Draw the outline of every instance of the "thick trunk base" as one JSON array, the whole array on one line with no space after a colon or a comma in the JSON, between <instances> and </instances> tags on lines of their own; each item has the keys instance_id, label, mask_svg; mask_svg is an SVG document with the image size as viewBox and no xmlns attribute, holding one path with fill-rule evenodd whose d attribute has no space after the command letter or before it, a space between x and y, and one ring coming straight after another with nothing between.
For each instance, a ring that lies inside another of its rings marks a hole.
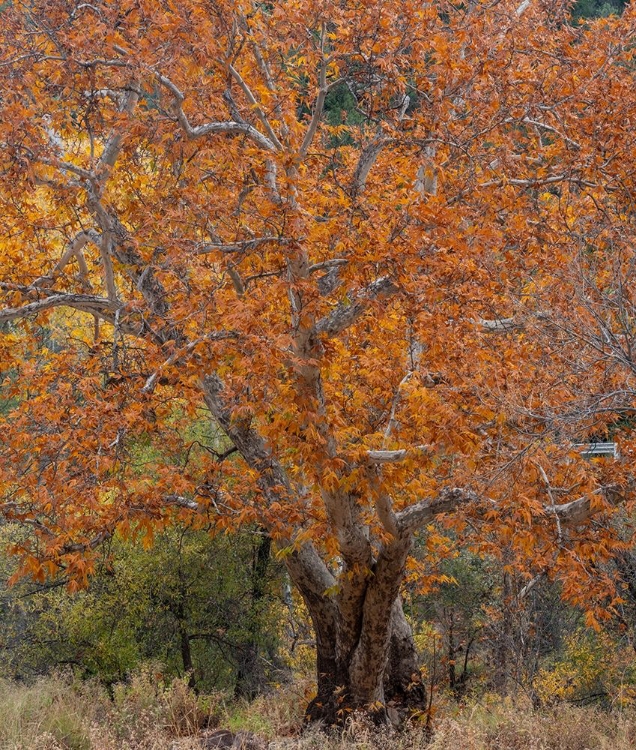
<instances>
[{"instance_id":1,"label":"thick trunk base","mask_svg":"<svg viewBox=\"0 0 636 750\"><path fill-rule=\"evenodd\" d=\"M409 688L400 690L399 695L386 695L384 703L361 704L352 698L353 691L343 686L339 686L328 694L322 691L308 704L305 714L305 723L310 724L318 722L326 726L338 728L344 728L351 716L357 713L362 713L375 724L379 726L391 725L397 728L404 726L413 715L420 715L427 710L426 691L420 679Z\"/></svg>"},{"instance_id":2,"label":"thick trunk base","mask_svg":"<svg viewBox=\"0 0 636 750\"><path fill-rule=\"evenodd\" d=\"M377 663L377 682L369 682L369 674L361 674L354 666L352 657L350 663L339 663L332 641L328 643L326 648L321 647L321 640L317 639L317 694L305 710L307 723L320 722L328 726L343 727L354 712L364 712L370 720L379 725L391 724L397 727L401 726L414 714L422 715L427 709L427 692L420 675L419 660L411 628L404 614L402 602L399 596L394 602L391 611L390 637L384 648L384 655ZM354 677L357 673L364 684L355 684ZM359 695L374 695L374 699L362 700Z\"/></svg>"}]
</instances>

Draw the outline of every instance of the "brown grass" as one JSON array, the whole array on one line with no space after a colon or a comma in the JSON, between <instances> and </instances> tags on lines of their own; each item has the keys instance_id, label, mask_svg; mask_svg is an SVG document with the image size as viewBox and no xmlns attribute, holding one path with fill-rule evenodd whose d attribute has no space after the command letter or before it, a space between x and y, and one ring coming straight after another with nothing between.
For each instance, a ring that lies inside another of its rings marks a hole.
<instances>
[{"instance_id":1,"label":"brown grass","mask_svg":"<svg viewBox=\"0 0 636 750\"><path fill-rule=\"evenodd\" d=\"M218 726L237 731L252 732L268 742L271 750L447 750L632 750L636 747L636 710L632 708L608 712L589 707L580 708L562 705L543 712L534 712L528 704L486 697L461 708L449 703L440 710L433 737L427 737L423 727L415 725L406 732L379 731L362 716L353 716L344 733L337 736L312 728L302 733L302 711L309 686L297 684L258 699L251 704L226 701L222 695L196 697L181 680L164 686L156 670L146 669L115 689L112 699L98 683L78 681L62 674L44 678L30 685L0 682L0 750L196 750L202 747L201 738Z\"/></svg>"}]
</instances>

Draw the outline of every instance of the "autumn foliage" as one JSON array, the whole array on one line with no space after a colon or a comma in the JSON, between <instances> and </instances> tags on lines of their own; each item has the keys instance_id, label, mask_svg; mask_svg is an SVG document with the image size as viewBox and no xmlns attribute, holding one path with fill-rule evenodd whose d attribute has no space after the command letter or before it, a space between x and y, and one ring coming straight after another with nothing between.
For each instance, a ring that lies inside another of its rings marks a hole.
<instances>
[{"instance_id":1,"label":"autumn foliage","mask_svg":"<svg viewBox=\"0 0 636 750\"><path fill-rule=\"evenodd\" d=\"M588 605L591 622L612 609L613 587L603 563L627 543L628 532L616 522L631 497L636 326L634 299L634 13L580 27L568 23L568 4L531 1L490 3L279 0L49 2L0 5L0 211L2 396L0 486L3 513L31 531L15 550L36 579L63 569L78 584L86 581L97 545L116 531L146 535L184 516L221 531L254 522L270 532L308 606L318 639L319 696L313 716L344 686L357 704L423 700L413 685L413 654L398 595L415 531L422 529L431 559L410 568L431 576L437 554L449 547L434 519L446 513L444 524L528 574L560 578L570 600ZM588 461L576 445L599 439L619 443L619 461Z\"/></svg>"}]
</instances>

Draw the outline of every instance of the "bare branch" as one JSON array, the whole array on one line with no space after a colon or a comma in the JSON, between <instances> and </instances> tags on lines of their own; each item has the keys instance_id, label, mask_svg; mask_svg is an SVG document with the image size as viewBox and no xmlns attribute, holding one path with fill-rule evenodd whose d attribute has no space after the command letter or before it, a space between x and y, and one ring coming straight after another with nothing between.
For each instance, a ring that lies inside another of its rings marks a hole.
<instances>
[{"instance_id":1,"label":"bare branch","mask_svg":"<svg viewBox=\"0 0 636 750\"><path fill-rule=\"evenodd\" d=\"M265 182L268 188L272 202L278 205L282 204L283 200L278 189L277 180L277 167L276 162L272 159L267 159L265 163L266 169L265 178Z\"/></svg>"},{"instance_id":2,"label":"bare branch","mask_svg":"<svg viewBox=\"0 0 636 750\"><path fill-rule=\"evenodd\" d=\"M81 250L90 241L98 241L99 237L98 233L91 230L79 232L68 244L66 249L50 275L40 277L32 283L31 287L46 286L56 279L73 257L76 258L80 267L80 273L85 283L89 286L89 281L87 276L88 272Z\"/></svg>"},{"instance_id":3,"label":"bare branch","mask_svg":"<svg viewBox=\"0 0 636 750\"><path fill-rule=\"evenodd\" d=\"M201 511L201 506L195 500L187 498L182 496L174 495L169 495L162 499L164 503L170 505L174 505L192 510L196 512Z\"/></svg>"},{"instance_id":4,"label":"bare branch","mask_svg":"<svg viewBox=\"0 0 636 750\"><path fill-rule=\"evenodd\" d=\"M347 265L350 261L347 259L333 259L331 260L326 260L312 265L307 269L307 273L309 274L328 268L332 268Z\"/></svg>"},{"instance_id":5,"label":"bare branch","mask_svg":"<svg viewBox=\"0 0 636 750\"><path fill-rule=\"evenodd\" d=\"M568 525L579 525L585 521L592 514L591 501L590 497L586 496L577 499L565 504L553 506L548 506L546 510L556 515L559 520L559 531L561 524Z\"/></svg>"},{"instance_id":6,"label":"bare branch","mask_svg":"<svg viewBox=\"0 0 636 750\"><path fill-rule=\"evenodd\" d=\"M550 508L554 515L556 520L558 540L560 543L562 539L562 529L560 516L556 509L556 505L554 495L547 475L541 464L535 463L544 482L548 496L550 500Z\"/></svg>"},{"instance_id":7,"label":"bare branch","mask_svg":"<svg viewBox=\"0 0 636 750\"><path fill-rule=\"evenodd\" d=\"M105 146L99 162L100 165L104 165L109 167L113 167L121 151L123 144L124 134L120 129L116 129L110 136ZM139 90L128 89L122 100L119 108L120 112L130 114L132 113L139 99Z\"/></svg>"},{"instance_id":8,"label":"bare branch","mask_svg":"<svg viewBox=\"0 0 636 750\"><path fill-rule=\"evenodd\" d=\"M380 492L376 501L375 508L379 519L386 531L394 537L398 537L399 533L398 521L396 515L393 510L391 499L386 493Z\"/></svg>"},{"instance_id":9,"label":"bare branch","mask_svg":"<svg viewBox=\"0 0 636 750\"><path fill-rule=\"evenodd\" d=\"M412 532L432 521L436 515L454 510L458 507L470 503L475 503L481 510L497 508L498 502L488 497L481 497L471 490L460 488L448 488L441 491L438 496L417 503L397 513L396 516L400 533ZM557 505L553 504L545 506L544 510L547 514L556 515L559 520L559 531L562 525L573 526L579 526L597 511L592 506L591 496L583 496L568 503ZM611 501L616 502L619 495L618 491L612 487L602 487L591 494L596 495L603 494Z\"/></svg>"},{"instance_id":10,"label":"bare branch","mask_svg":"<svg viewBox=\"0 0 636 750\"><path fill-rule=\"evenodd\" d=\"M523 329L524 325L522 321L515 317L508 317L510 318L490 319L478 319L476 322L479 327L486 333L498 333L516 330Z\"/></svg>"},{"instance_id":11,"label":"bare branch","mask_svg":"<svg viewBox=\"0 0 636 750\"><path fill-rule=\"evenodd\" d=\"M320 44L322 56L319 73L318 94L316 100L312 117L302 142L300 149L300 154L301 158L307 154L308 150L312 143L316 133L322 116L325 100L328 90L326 79L327 68L328 62L324 55L324 48L326 33L326 29L323 21L321 32L321 37Z\"/></svg>"},{"instance_id":12,"label":"bare branch","mask_svg":"<svg viewBox=\"0 0 636 750\"><path fill-rule=\"evenodd\" d=\"M61 550L62 554L67 554L71 553L84 552L95 549L101 544L112 536L114 532L110 530L103 530L91 539L84 542L65 545Z\"/></svg>"},{"instance_id":13,"label":"bare branch","mask_svg":"<svg viewBox=\"0 0 636 750\"><path fill-rule=\"evenodd\" d=\"M568 143L577 149L581 149L581 145L568 137L556 128L546 123L527 117L523 117L520 121L525 124L529 124L553 133L559 136L564 141ZM510 123L517 122L516 118L508 118L503 122Z\"/></svg>"},{"instance_id":14,"label":"bare branch","mask_svg":"<svg viewBox=\"0 0 636 750\"><path fill-rule=\"evenodd\" d=\"M232 76L237 82L243 91L250 104L258 116L267 132L272 143L280 150L283 148L267 117L258 103L251 90L241 75L232 65L228 65L228 69Z\"/></svg>"},{"instance_id":15,"label":"bare branch","mask_svg":"<svg viewBox=\"0 0 636 750\"><path fill-rule=\"evenodd\" d=\"M437 195L438 189L438 179L437 172L434 161L437 151L437 143L427 143L424 148L425 161L418 169L414 189L423 198L427 195Z\"/></svg>"},{"instance_id":16,"label":"bare branch","mask_svg":"<svg viewBox=\"0 0 636 750\"><path fill-rule=\"evenodd\" d=\"M589 182L573 175L555 175L550 177L525 179L517 178L506 178L508 177L477 184L480 188L496 186L497 187L505 185L525 186L532 187L542 185L554 184L564 182L571 182L578 185L582 185L588 187L599 187L596 183Z\"/></svg>"},{"instance_id":17,"label":"bare branch","mask_svg":"<svg viewBox=\"0 0 636 750\"><path fill-rule=\"evenodd\" d=\"M532 590L545 576L545 572L541 572L529 581L519 592L517 596L518 601L525 599Z\"/></svg>"},{"instance_id":18,"label":"bare branch","mask_svg":"<svg viewBox=\"0 0 636 750\"><path fill-rule=\"evenodd\" d=\"M406 374L398 385L392 404L388 422L383 438L383 444L386 445L397 422L396 417L397 409L401 399L401 393L403 386L407 384L412 377L413 371L411 370Z\"/></svg>"},{"instance_id":19,"label":"bare branch","mask_svg":"<svg viewBox=\"0 0 636 750\"><path fill-rule=\"evenodd\" d=\"M441 491L438 496L425 500L400 511L396 515L399 531L403 533L408 533L430 522L439 514L455 510L458 506L479 501L480 497L474 492L461 488L448 488Z\"/></svg>"},{"instance_id":20,"label":"bare branch","mask_svg":"<svg viewBox=\"0 0 636 750\"><path fill-rule=\"evenodd\" d=\"M395 139L387 137L378 134L363 150L358 161L353 177L351 189L354 195L358 195L364 191L369 173L382 150L387 146L395 142Z\"/></svg>"},{"instance_id":21,"label":"bare branch","mask_svg":"<svg viewBox=\"0 0 636 750\"><path fill-rule=\"evenodd\" d=\"M104 281L109 299L116 301L118 297L117 291L115 283L114 271L112 263L111 252L112 239L110 233L104 232L101 239L100 246L100 251L104 272Z\"/></svg>"}]
</instances>

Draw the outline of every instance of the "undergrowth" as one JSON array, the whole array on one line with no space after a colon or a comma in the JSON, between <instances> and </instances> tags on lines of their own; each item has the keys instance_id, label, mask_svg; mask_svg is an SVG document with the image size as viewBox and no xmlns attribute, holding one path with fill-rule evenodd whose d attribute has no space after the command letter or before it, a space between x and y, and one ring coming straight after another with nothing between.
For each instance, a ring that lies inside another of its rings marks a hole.
<instances>
[{"instance_id":1,"label":"undergrowth","mask_svg":"<svg viewBox=\"0 0 636 750\"><path fill-rule=\"evenodd\" d=\"M636 710L630 707L611 710L562 704L537 713L526 701L504 701L487 695L461 707L451 703L440 707L431 737L422 725L415 724L405 732L379 731L362 716L352 716L344 733L337 735L326 733L315 727L302 731L302 715L309 686L303 683L287 686L249 703L230 700L222 694L196 696L182 679L164 684L160 670L149 666L109 692L96 682L78 680L67 674L52 675L28 684L0 681L0 750L194 750L205 747L205 738L219 728L256 735L271 750L440 750L630 750L636 747Z\"/></svg>"}]
</instances>

